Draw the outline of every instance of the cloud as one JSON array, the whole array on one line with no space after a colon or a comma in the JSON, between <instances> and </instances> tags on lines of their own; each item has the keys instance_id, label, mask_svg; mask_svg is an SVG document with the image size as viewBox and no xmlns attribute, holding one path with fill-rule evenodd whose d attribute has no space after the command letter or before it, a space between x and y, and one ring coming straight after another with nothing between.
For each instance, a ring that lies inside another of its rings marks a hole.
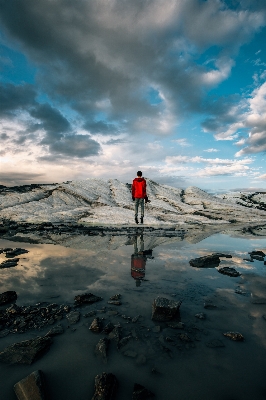
<instances>
[{"instance_id":1,"label":"cloud","mask_svg":"<svg viewBox=\"0 0 266 400\"><path fill-rule=\"evenodd\" d=\"M188 143L186 138L179 138L181 139L172 140L172 142L176 143L180 146L183 147L190 147L191 145L192 144Z\"/></svg>"},{"instance_id":2,"label":"cloud","mask_svg":"<svg viewBox=\"0 0 266 400\"><path fill-rule=\"evenodd\" d=\"M41 180L40 178L44 176L44 174L40 173L35 173L19 172L15 172L9 171L11 172L1 172L0 183L0 184L10 186L18 186L22 184L32 183L36 181L36 179Z\"/></svg>"},{"instance_id":3,"label":"cloud","mask_svg":"<svg viewBox=\"0 0 266 400\"><path fill-rule=\"evenodd\" d=\"M35 104L36 93L32 85L26 84L19 85L15 85L10 83L0 83L0 115L4 116L11 115L18 110L24 110L31 106Z\"/></svg>"},{"instance_id":4,"label":"cloud","mask_svg":"<svg viewBox=\"0 0 266 400\"><path fill-rule=\"evenodd\" d=\"M202 150L205 152L209 152L209 153L213 152L217 152L220 150L213 148L209 148L211 149Z\"/></svg>"}]
</instances>

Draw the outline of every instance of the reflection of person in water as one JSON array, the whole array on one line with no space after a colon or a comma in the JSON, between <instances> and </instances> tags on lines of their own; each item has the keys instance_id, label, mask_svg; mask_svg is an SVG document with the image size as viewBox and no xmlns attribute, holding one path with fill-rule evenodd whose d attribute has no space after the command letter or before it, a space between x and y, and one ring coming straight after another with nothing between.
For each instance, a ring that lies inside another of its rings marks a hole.
<instances>
[{"instance_id":1,"label":"reflection of person in water","mask_svg":"<svg viewBox=\"0 0 266 400\"><path fill-rule=\"evenodd\" d=\"M138 241L138 236L137 234L134 238L134 254L132 254L131 259L131 275L136 281L136 286L140 286L141 284L141 279L142 281L145 277L145 270L147 258L148 258L147 255L152 255L152 250L144 250L144 241L142 233L139 237L139 244Z\"/></svg>"}]
</instances>

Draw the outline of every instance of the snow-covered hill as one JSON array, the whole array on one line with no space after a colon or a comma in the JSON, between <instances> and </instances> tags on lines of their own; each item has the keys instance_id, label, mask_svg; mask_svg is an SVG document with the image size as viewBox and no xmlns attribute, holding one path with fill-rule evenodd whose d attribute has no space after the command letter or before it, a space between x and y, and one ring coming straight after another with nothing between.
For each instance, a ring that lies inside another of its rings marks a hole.
<instances>
[{"instance_id":1,"label":"snow-covered hill","mask_svg":"<svg viewBox=\"0 0 266 400\"><path fill-rule=\"evenodd\" d=\"M129 184L125 184L113 178L107 181L99 179L88 179L86 180L47 185L35 185L0 189L0 218L22 222L38 223L43 222L74 222L98 225L114 225L118 224L127 225L134 224L134 203L131 197L131 188ZM211 195L196 187L190 187L184 190L162 185L147 179L147 192L151 203L146 204L145 225L175 225L187 223L218 224L233 222L266 223L266 194L252 193L245 194L238 193L216 196Z\"/></svg>"}]
</instances>

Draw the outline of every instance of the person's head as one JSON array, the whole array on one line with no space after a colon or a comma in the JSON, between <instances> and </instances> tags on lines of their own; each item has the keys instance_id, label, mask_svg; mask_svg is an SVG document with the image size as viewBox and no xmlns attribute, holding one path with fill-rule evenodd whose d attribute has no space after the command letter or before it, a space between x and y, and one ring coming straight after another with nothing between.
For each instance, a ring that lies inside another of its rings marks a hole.
<instances>
[{"instance_id":1,"label":"person's head","mask_svg":"<svg viewBox=\"0 0 266 400\"><path fill-rule=\"evenodd\" d=\"M142 177L142 171L137 171L137 175L138 177Z\"/></svg>"}]
</instances>

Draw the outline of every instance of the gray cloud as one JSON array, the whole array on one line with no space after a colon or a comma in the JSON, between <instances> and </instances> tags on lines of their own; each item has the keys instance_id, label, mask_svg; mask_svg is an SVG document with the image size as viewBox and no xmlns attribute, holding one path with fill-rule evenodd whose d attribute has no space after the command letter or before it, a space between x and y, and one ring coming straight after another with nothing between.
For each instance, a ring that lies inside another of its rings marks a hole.
<instances>
[{"instance_id":1,"label":"gray cloud","mask_svg":"<svg viewBox=\"0 0 266 400\"><path fill-rule=\"evenodd\" d=\"M100 146L98 142L97 142L88 135L81 135L75 134L77 135L71 134L73 135L64 136L59 140L55 141L50 144L50 151L53 153L68 156L81 158L86 157L93 155L97 155L100 150Z\"/></svg>"},{"instance_id":2,"label":"gray cloud","mask_svg":"<svg viewBox=\"0 0 266 400\"><path fill-rule=\"evenodd\" d=\"M32 181L36 183L37 177L38 179L45 175L38 173L29 173L25 172L21 173L17 172L1 172L0 180L0 184L10 186L14 186L32 183Z\"/></svg>"},{"instance_id":3,"label":"gray cloud","mask_svg":"<svg viewBox=\"0 0 266 400\"><path fill-rule=\"evenodd\" d=\"M0 115L4 116L14 112L18 110L24 110L36 103L35 100L36 93L32 85L26 84L18 85L14 85L9 83L3 84L3 82L0 86Z\"/></svg>"}]
</instances>

